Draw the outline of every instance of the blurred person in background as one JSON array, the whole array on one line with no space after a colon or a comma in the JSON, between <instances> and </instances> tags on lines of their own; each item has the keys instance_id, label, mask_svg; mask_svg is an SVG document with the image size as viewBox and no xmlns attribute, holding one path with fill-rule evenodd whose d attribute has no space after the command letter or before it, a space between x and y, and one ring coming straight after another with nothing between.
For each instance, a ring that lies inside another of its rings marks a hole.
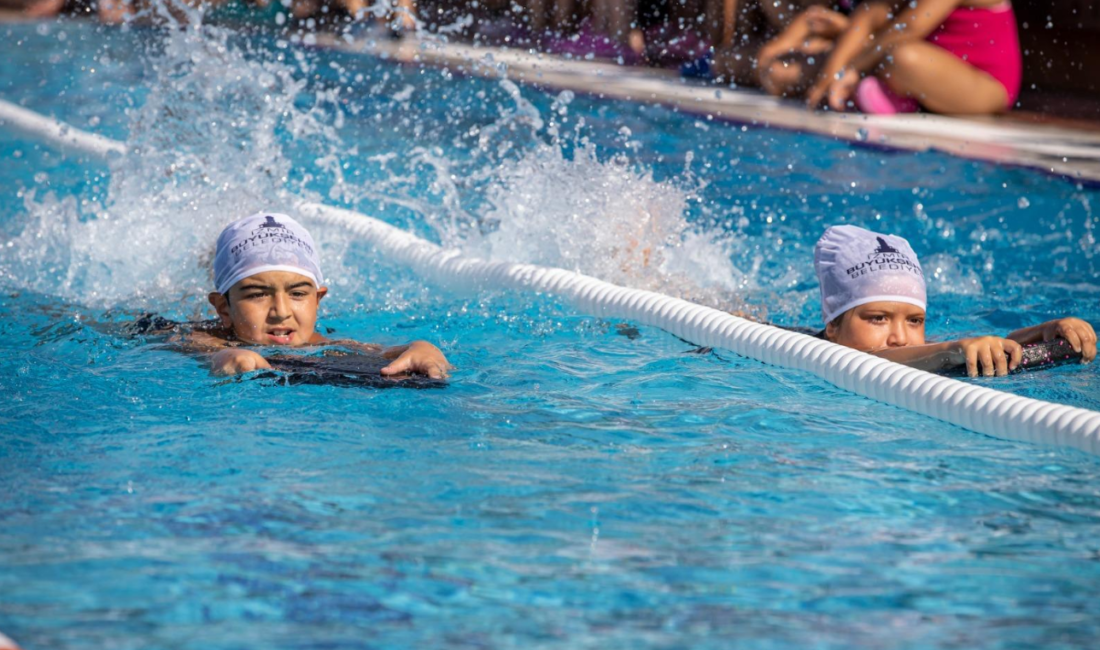
<instances>
[{"instance_id":1,"label":"blurred person in background","mask_svg":"<svg viewBox=\"0 0 1100 650\"><path fill-rule=\"evenodd\" d=\"M811 109L826 103L831 110L842 111L857 108L864 113L887 114L914 112L922 108L936 113L982 115L1009 111L1017 100L1022 80L1022 56L1014 11L1009 0L911 0L896 7L878 0L861 5L854 13L806 98Z\"/></svg>"}]
</instances>

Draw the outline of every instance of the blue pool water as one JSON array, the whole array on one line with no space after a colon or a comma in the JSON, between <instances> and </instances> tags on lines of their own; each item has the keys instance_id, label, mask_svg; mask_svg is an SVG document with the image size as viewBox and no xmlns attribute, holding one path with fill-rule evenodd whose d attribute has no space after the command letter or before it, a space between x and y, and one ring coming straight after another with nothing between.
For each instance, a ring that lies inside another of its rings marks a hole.
<instances>
[{"instance_id":1,"label":"blue pool water","mask_svg":"<svg viewBox=\"0 0 1100 650\"><path fill-rule=\"evenodd\" d=\"M0 96L129 144L141 154L106 166L70 158L0 130L0 391L0 629L27 648L807 648L1083 648L1100 634L1100 460L1082 453L995 440L846 393L817 379L725 353L691 354L693 346L658 330L589 317L539 295L458 295L427 284L336 230L317 228L332 288L321 322L340 336L391 344L421 337L438 342L458 369L443 391L375 391L211 378L199 361L119 334L120 326L147 310L183 319L202 315L210 282L201 260L226 220L302 195L354 208L476 255L557 265L798 325L817 323L811 246L826 225L845 221L905 235L931 277L929 331L940 337L1007 330L1070 313L1100 324L1097 191L1041 175L930 154L883 153L807 136L710 122L667 109L560 95L303 47L274 35L102 31L84 22L0 26L11 47L0 63ZM1100 410L1100 372L1094 363L988 382L1014 393Z\"/></svg>"}]
</instances>

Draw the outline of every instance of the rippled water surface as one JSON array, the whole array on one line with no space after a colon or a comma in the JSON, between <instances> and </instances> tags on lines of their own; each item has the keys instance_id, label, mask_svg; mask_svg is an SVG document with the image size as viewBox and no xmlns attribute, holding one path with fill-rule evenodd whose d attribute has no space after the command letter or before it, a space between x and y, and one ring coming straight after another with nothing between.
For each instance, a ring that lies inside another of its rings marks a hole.
<instances>
[{"instance_id":1,"label":"rippled water surface","mask_svg":"<svg viewBox=\"0 0 1100 650\"><path fill-rule=\"evenodd\" d=\"M352 207L471 254L555 265L759 315L783 324L818 324L811 245L830 223L855 223L909 237L930 278L929 332L939 337L1012 329L1070 313L1100 324L1097 191L1046 176L925 153L888 153L800 135L719 123L665 108L599 101L303 47L278 34L99 30L82 22L1 26L10 47L0 64L0 97L127 143L137 154L105 164L65 156L0 129L0 491L0 629L27 648L682 648L1081 648L1100 637L1100 461L1082 453L995 440L847 393L813 377L694 346L662 331L580 314L542 295L456 294L431 286L335 229L316 227L332 289L321 322L337 335L390 344L423 337L439 344L458 369L444 391L370 390L210 377L200 361L120 333L140 312L199 318L210 282L203 262L220 227L242 213L286 207L292 194ZM1019 394L1100 410L1100 371L1092 364L986 382Z\"/></svg>"}]
</instances>

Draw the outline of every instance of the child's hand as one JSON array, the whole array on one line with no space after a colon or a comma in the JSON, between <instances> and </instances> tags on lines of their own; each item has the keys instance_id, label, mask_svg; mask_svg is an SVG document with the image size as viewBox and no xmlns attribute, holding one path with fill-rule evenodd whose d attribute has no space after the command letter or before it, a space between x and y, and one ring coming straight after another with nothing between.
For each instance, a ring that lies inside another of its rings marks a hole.
<instances>
[{"instance_id":1,"label":"child's hand","mask_svg":"<svg viewBox=\"0 0 1100 650\"><path fill-rule=\"evenodd\" d=\"M1022 360L1022 346L1014 340L993 336L986 336L958 340L956 344L956 353L961 356L960 362L965 359L968 376L977 377L980 371L985 376L1003 376L1016 369Z\"/></svg>"},{"instance_id":2,"label":"child's hand","mask_svg":"<svg viewBox=\"0 0 1100 650\"><path fill-rule=\"evenodd\" d=\"M1092 326L1087 322L1078 318L1069 317L1047 322L1040 326L1043 341L1049 341L1059 338L1065 339L1073 348L1077 352L1081 353L1083 362L1091 362L1097 356L1097 336Z\"/></svg>"},{"instance_id":3,"label":"child's hand","mask_svg":"<svg viewBox=\"0 0 1100 650\"><path fill-rule=\"evenodd\" d=\"M825 103L834 111L843 112L847 110L848 101L861 80L860 74L852 69L846 68L831 75L827 70L822 73L807 92L806 99L808 108L815 109Z\"/></svg>"},{"instance_id":4,"label":"child's hand","mask_svg":"<svg viewBox=\"0 0 1100 650\"><path fill-rule=\"evenodd\" d=\"M422 374L434 379L442 379L446 378L451 367L442 352L434 345L425 341L416 341L408 345L387 350L383 353L388 359L395 355L395 360L380 371L383 376L390 376L411 373Z\"/></svg>"},{"instance_id":5,"label":"child's hand","mask_svg":"<svg viewBox=\"0 0 1100 650\"><path fill-rule=\"evenodd\" d=\"M212 374L221 376L238 374L261 369L271 369L270 365L264 357L254 351L239 349L224 349L213 356L211 361L212 367Z\"/></svg>"},{"instance_id":6,"label":"child's hand","mask_svg":"<svg viewBox=\"0 0 1100 650\"><path fill-rule=\"evenodd\" d=\"M830 86L831 81L826 74L817 78L806 94L806 99L807 107L812 110L820 107L825 98Z\"/></svg>"},{"instance_id":7,"label":"child's hand","mask_svg":"<svg viewBox=\"0 0 1100 650\"><path fill-rule=\"evenodd\" d=\"M837 78L831 81L828 87L828 104L831 109L838 112L843 112L848 110L848 106L849 100L855 92L856 88L861 80L861 74L850 68L845 68Z\"/></svg>"}]
</instances>

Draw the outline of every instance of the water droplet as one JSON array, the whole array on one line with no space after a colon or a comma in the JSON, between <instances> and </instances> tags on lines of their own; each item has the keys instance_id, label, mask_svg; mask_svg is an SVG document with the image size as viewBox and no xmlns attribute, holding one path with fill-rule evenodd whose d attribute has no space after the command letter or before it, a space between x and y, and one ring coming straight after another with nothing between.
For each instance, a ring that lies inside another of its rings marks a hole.
<instances>
[{"instance_id":1,"label":"water droplet","mask_svg":"<svg viewBox=\"0 0 1100 650\"><path fill-rule=\"evenodd\" d=\"M1020 209L1024 209L1029 208L1030 204L1029 200L1025 197L1020 197L1017 202L1017 204Z\"/></svg>"}]
</instances>

